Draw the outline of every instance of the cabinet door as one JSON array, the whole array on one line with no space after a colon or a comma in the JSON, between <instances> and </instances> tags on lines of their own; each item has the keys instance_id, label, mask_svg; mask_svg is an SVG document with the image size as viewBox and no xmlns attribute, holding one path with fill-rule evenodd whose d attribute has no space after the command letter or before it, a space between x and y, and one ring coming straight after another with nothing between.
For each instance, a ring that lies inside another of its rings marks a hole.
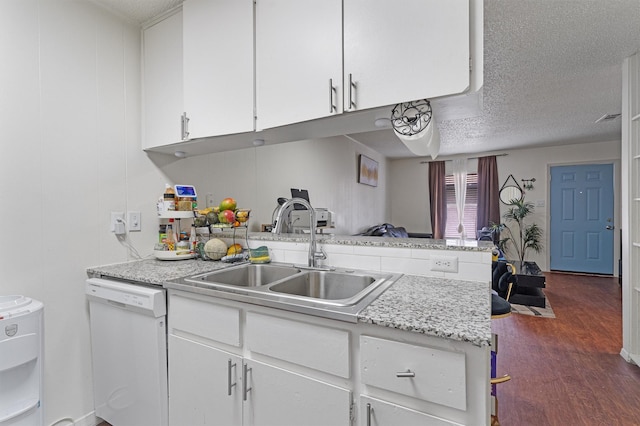
<instances>
[{"instance_id":1,"label":"cabinet door","mask_svg":"<svg viewBox=\"0 0 640 426\"><path fill-rule=\"evenodd\" d=\"M341 105L342 95L341 85L342 77L342 0L256 0L256 126L258 130L325 117L342 111Z\"/></svg>"},{"instance_id":2,"label":"cabinet door","mask_svg":"<svg viewBox=\"0 0 640 426\"><path fill-rule=\"evenodd\" d=\"M351 391L301 375L254 361L245 361L249 369L247 375L248 385L247 400L244 404L244 417L245 425L265 426L296 425L314 426L339 425L350 426Z\"/></svg>"},{"instance_id":3,"label":"cabinet door","mask_svg":"<svg viewBox=\"0 0 640 426\"><path fill-rule=\"evenodd\" d=\"M398 425L409 426L451 426L460 424L440 418L381 400L364 396L360 397L359 426L394 426Z\"/></svg>"},{"instance_id":4,"label":"cabinet door","mask_svg":"<svg viewBox=\"0 0 640 426\"><path fill-rule=\"evenodd\" d=\"M144 75L143 79L144 87L144 128L143 147L148 148L167 145L181 141L181 116L183 112L182 32L182 12L179 12L144 30L143 36L144 40Z\"/></svg>"},{"instance_id":5,"label":"cabinet door","mask_svg":"<svg viewBox=\"0 0 640 426\"><path fill-rule=\"evenodd\" d=\"M170 334L168 338L169 356L169 425L188 425L192 426L203 425L242 425L242 387L240 381L241 377L242 359L232 354L186 339Z\"/></svg>"},{"instance_id":6,"label":"cabinet door","mask_svg":"<svg viewBox=\"0 0 640 426\"><path fill-rule=\"evenodd\" d=\"M344 106L345 111L384 106L402 102L463 92L469 85L470 78L469 63L469 0L396 0L344 0L344 85L345 89ZM350 100L348 86L350 76L355 86Z\"/></svg>"},{"instance_id":7,"label":"cabinet door","mask_svg":"<svg viewBox=\"0 0 640 426\"><path fill-rule=\"evenodd\" d=\"M188 130L190 139L204 137L254 131L253 26L253 0L188 0L183 3L184 29L184 108L189 119Z\"/></svg>"}]
</instances>

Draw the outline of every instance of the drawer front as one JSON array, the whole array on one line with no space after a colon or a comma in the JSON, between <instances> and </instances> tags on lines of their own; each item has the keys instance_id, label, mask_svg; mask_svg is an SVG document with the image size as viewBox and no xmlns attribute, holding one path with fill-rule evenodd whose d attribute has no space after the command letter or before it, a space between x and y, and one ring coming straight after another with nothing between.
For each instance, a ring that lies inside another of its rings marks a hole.
<instances>
[{"instance_id":1,"label":"drawer front","mask_svg":"<svg viewBox=\"0 0 640 426\"><path fill-rule=\"evenodd\" d=\"M250 351L262 354L345 378L350 378L349 358L349 332L295 321L261 314L253 312L247 312L247 345Z\"/></svg>"},{"instance_id":2,"label":"drawer front","mask_svg":"<svg viewBox=\"0 0 640 426\"><path fill-rule=\"evenodd\" d=\"M237 347L240 347L240 310L238 309L184 296L174 293L169 294L169 312L168 321L170 333L175 334L186 333Z\"/></svg>"},{"instance_id":3,"label":"drawer front","mask_svg":"<svg viewBox=\"0 0 640 426\"><path fill-rule=\"evenodd\" d=\"M361 372L362 382L365 384L431 402L466 411L466 399L465 354L419 346L366 336L361 336L360 342Z\"/></svg>"},{"instance_id":4,"label":"drawer front","mask_svg":"<svg viewBox=\"0 0 640 426\"><path fill-rule=\"evenodd\" d=\"M377 399L365 396L361 396L360 401L360 407L359 426L395 426L399 425L408 426L461 426L460 424L401 406Z\"/></svg>"}]
</instances>

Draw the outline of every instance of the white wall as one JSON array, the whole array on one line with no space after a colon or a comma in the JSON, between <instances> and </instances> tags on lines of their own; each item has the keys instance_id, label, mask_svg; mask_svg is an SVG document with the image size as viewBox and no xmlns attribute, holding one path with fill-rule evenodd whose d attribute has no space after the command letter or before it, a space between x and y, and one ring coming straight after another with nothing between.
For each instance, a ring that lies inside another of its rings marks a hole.
<instances>
[{"instance_id":1,"label":"white wall","mask_svg":"<svg viewBox=\"0 0 640 426\"><path fill-rule=\"evenodd\" d=\"M549 258L548 250L549 244L549 214L548 210L549 196L549 175L551 166L558 165L602 162L614 164L615 186L615 223L620 223L620 160L621 144L620 140L576 145L553 146L504 151L507 155L497 157L500 187L511 173L521 186L521 179L536 179L533 190L526 191L525 198L537 205L529 223L534 220L543 230L543 250L540 254L528 253L527 258L538 263L542 270L548 270ZM410 231L425 226L423 221L415 219L416 215L410 215L405 211L409 208L418 212L426 212L426 219L430 225L428 201L428 166L420 163L424 158L393 160L389 161L390 179L389 186L392 209L391 213L392 223L404 226ZM617 274L617 260L619 256L619 232L616 232L614 242L614 274ZM477 162L469 161L469 171L477 169ZM506 206L501 204L501 213L506 212ZM485 153L472 156L489 155L492 153ZM426 207L424 201L416 198L426 198Z\"/></svg>"},{"instance_id":2,"label":"white wall","mask_svg":"<svg viewBox=\"0 0 640 426\"><path fill-rule=\"evenodd\" d=\"M204 206L207 193L212 193L217 203L226 197L236 198L239 207L252 209L250 227L251 231L258 231L260 224L269 224L278 197L290 198L290 188L307 188L312 206L328 208L336 214L336 232L340 234L354 234L371 226L390 220L390 209L386 202L388 169L386 160L378 153L346 137L335 137L316 140L308 140L213 154L178 160L168 159L164 156L159 156L156 161L171 161L161 167L173 181L196 185L199 205ZM377 188L357 183L358 159L359 154L364 154L379 162L379 180Z\"/></svg>"},{"instance_id":3,"label":"white wall","mask_svg":"<svg viewBox=\"0 0 640 426\"><path fill-rule=\"evenodd\" d=\"M389 161L389 195L391 214L391 222L394 226L406 228L408 232L419 233L432 233L430 217L430 205L428 181L428 165L423 158L408 158Z\"/></svg>"},{"instance_id":4,"label":"white wall","mask_svg":"<svg viewBox=\"0 0 640 426\"><path fill-rule=\"evenodd\" d=\"M140 210L143 214L143 226L154 222L155 207L148 195L160 192L165 179L140 148L140 42L139 29L125 24L86 1L19 0L2 2L0 9L0 80L0 179L4 188L0 210L0 218L6 239L0 246L1 271L0 295L23 294L43 302L45 306L45 425L66 417L88 423L93 410L88 308L84 293L85 267L127 260L127 251L108 230L110 211ZM155 226L133 236L136 247L151 246L156 237Z\"/></svg>"}]
</instances>

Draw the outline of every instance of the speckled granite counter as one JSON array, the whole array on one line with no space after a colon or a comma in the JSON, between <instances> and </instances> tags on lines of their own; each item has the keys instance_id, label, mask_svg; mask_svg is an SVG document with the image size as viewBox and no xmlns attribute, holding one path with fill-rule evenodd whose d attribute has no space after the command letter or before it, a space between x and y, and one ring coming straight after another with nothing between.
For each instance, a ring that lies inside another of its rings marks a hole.
<instances>
[{"instance_id":1,"label":"speckled granite counter","mask_svg":"<svg viewBox=\"0 0 640 426\"><path fill-rule=\"evenodd\" d=\"M348 245L378 247L415 248L446 250L471 251L491 251L494 245L490 242L485 241L467 240L457 240L453 239L443 240L420 238L396 238L321 234L317 234L317 241L323 244ZM274 234L266 232L250 232L247 237L251 241L273 241L296 242L308 242L309 238L308 234ZM218 235L226 238L232 236L232 231L224 231Z\"/></svg>"},{"instance_id":2,"label":"speckled granite counter","mask_svg":"<svg viewBox=\"0 0 640 426\"><path fill-rule=\"evenodd\" d=\"M145 260L135 261L87 268L87 274L90 276L101 276L162 286L164 281L180 278L192 275L211 271L230 266L222 262L204 261L196 259L173 261L165 261L153 259L147 259Z\"/></svg>"},{"instance_id":3,"label":"speckled granite counter","mask_svg":"<svg viewBox=\"0 0 640 426\"><path fill-rule=\"evenodd\" d=\"M405 275L395 283L358 315L357 321L471 343L477 346L488 346L491 338L490 313L490 296L488 284L484 283L437 278ZM101 276L158 285L166 281L231 266L220 262L196 260L164 261L150 259L88 268L86 273L90 276Z\"/></svg>"},{"instance_id":4,"label":"speckled granite counter","mask_svg":"<svg viewBox=\"0 0 640 426\"><path fill-rule=\"evenodd\" d=\"M486 346L490 344L491 337L490 314L490 295L488 286L482 283L430 277L425 277L405 275L395 283L358 315L358 320L362 322L456 340L470 342L478 346Z\"/></svg>"}]
</instances>

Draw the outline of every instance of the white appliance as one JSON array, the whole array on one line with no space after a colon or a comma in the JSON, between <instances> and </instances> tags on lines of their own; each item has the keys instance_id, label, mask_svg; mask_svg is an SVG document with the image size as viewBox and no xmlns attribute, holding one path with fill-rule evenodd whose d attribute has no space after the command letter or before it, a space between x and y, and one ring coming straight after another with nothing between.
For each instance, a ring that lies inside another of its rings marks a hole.
<instances>
[{"instance_id":1,"label":"white appliance","mask_svg":"<svg viewBox=\"0 0 640 426\"><path fill-rule=\"evenodd\" d=\"M168 425L167 350L166 323L166 293L164 289L148 287L92 277L86 281L86 292L90 307L91 342L92 350L95 414L115 426Z\"/></svg>"},{"instance_id":2,"label":"white appliance","mask_svg":"<svg viewBox=\"0 0 640 426\"><path fill-rule=\"evenodd\" d=\"M308 210L292 210L290 216L291 227L294 233L301 232L304 230L309 230L310 224L310 215ZM314 208L316 219L316 227L332 227L335 225L334 214L326 208Z\"/></svg>"},{"instance_id":3,"label":"white appliance","mask_svg":"<svg viewBox=\"0 0 640 426\"><path fill-rule=\"evenodd\" d=\"M0 296L0 426L30 426L43 425L43 303L21 295Z\"/></svg>"}]
</instances>

